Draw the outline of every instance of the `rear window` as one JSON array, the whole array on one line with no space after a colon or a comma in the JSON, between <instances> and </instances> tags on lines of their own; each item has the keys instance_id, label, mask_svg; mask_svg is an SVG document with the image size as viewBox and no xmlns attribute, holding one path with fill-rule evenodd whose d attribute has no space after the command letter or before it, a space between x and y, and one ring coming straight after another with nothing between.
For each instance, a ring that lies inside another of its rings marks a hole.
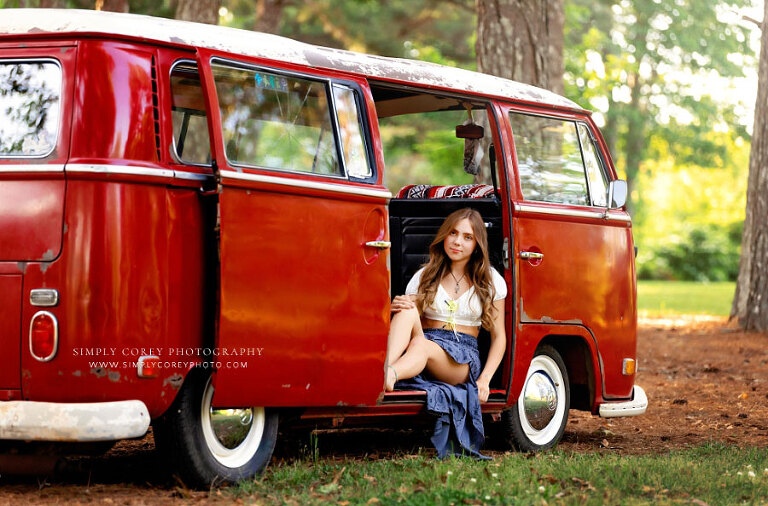
<instances>
[{"instance_id":1,"label":"rear window","mask_svg":"<svg viewBox=\"0 0 768 506\"><path fill-rule=\"evenodd\" d=\"M56 145L59 124L62 77L61 68L55 61L0 61L0 157L45 157L53 151Z\"/></svg>"},{"instance_id":2,"label":"rear window","mask_svg":"<svg viewBox=\"0 0 768 506\"><path fill-rule=\"evenodd\" d=\"M211 161L209 136L204 97L199 74L196 64L192 62L181 62L174 66L170 76L172 103L172 113L174 140L174 148L177 156L182 162L200 165L210 165Z\"/></svg>"}]
</instances>

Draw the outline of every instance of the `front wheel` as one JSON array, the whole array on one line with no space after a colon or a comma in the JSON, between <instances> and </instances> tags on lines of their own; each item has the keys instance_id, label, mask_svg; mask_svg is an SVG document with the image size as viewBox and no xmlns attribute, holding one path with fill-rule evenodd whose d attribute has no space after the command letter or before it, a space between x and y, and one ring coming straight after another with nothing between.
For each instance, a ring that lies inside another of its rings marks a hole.
<instances>
[{"instance_id":1,"label":"front wheel","mask_svg":"<svg viewBox=\"0 0 768 506\"><path fill-rule=\"evenodd\" d=\"M544 345L539 348L530 364L522 391L515 406L505 411L501 417L507 443L520 451L538 451L553 447L563 435L567 421L570 401L570 392L566 367L559 353L552 346Z\"/></svg>"},{"instance_id":2,"label":"front wheel","mask_svg":"<svg viewBox=\"0 0 768 506\"><path fill-rule=\"evenodd\" d=\"M263 471L271 458L276 442L278 430L278 417L276 412L262 407L231 409L215 409L211 405L214 392L211 375L203 370L195 369L189 373L176 400L170 409L154 427L156 446L168 457L179 471L186 484L203 488L224 482L235 482L248 479Z\"/></svg>"}]
</instances>

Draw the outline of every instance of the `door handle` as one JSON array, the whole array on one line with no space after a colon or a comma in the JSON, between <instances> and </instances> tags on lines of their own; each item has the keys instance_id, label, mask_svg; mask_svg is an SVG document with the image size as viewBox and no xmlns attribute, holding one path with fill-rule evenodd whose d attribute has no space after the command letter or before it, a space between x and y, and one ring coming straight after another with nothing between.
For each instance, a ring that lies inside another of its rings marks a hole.
<instances>
[{"instance_id":1,"label":"door handle","mask_svg":"<svg viewBox=\"0 0 768 506\"><path fill-rule=\"evenodd\" d=\"M391 247L391 242L387 241L370 241L365 243L365 246L370 247L372 247L380 249L387 249Z\"/></svg>"},{"instance_id":2,"label":"door handle","mask_svg":"<svg viewBox=\"0 0 768 506\"><path fill-rule=\"evenodd\" d=\"M519 255L520 258L526 260L538 260L543 259L543 253L534 252L528 251L521 251Z\"/></svg>"}]
</instances>

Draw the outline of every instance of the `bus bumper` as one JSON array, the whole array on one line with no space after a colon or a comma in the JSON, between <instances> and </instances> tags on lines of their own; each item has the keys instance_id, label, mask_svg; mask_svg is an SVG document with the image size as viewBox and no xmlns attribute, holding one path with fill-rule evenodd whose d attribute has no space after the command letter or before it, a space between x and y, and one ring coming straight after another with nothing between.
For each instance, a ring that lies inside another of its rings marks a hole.
<instances>
[{"instance_id":1,"label":"bus bumper","mask_svg":"<svg viewBox=\"0 0 768 506\"><path fill-rule=\"evenodd\" d=\"M602 403L599 407L599 415L606 418L613 417L624 417L641 415L645 413L648 405L648 400L643 388L635 384L632 393L632 398L627 401Z\"/></svg>"},{"instance_id":2,"label":"bus bumper","mask_svg":"<svg viewBox=\"0 0 768 506\"><path fill-rule=\"evenodd\" d=\"M140 400L128 400L124 401L87 403L60 403L25 401L14 401L0 402L0 439L38 441L84 442L116 440L143 436L147 432L150 422L150 418L146 405Z\"/></svg>"}]
</instances>

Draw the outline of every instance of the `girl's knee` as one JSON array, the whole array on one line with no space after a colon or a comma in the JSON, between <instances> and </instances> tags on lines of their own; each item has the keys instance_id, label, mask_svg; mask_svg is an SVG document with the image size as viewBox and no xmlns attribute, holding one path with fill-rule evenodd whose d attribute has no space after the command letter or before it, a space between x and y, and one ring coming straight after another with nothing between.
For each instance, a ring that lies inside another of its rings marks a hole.
<instances>
[{"instance_id":1,"label":"girl's knee","mask_svg":"<svg viewBox=\"0 0 768 506\"><path fill-rule=\"evenodd\" d=\"M393 314L392 319L393 321L398 320L420 320L420 314L416 308L412 308L408 309L404 309L397 312Z\"/></svg>"},{"instance_id":2,"label":"girl's knee","mask_svg":"<svg viewBox=\"0 0 768 506\"><path fill-rule=\"evenodd\" d=\"M408 348L410 350L427 350L429 345L428 346L429 341L425 338L423 334L415 334L411 339Z\"/></svg>"}]
</instances>

